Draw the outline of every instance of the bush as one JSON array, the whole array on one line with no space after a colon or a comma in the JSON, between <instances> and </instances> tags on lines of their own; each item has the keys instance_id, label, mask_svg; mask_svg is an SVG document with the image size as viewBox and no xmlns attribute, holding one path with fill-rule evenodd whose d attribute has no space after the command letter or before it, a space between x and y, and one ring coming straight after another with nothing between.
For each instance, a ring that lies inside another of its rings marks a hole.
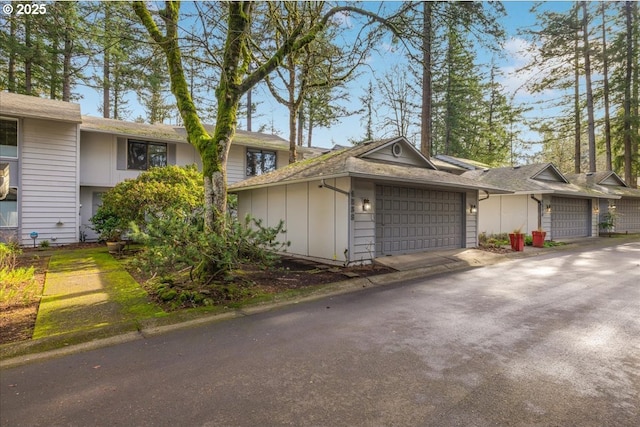
<instances>
[{"instance_id":1,"label":"bush","mask_svg":"<svg viewBox=\"0 0 640 427\"><path fill-rule=\"evenodd\" d=\"M122 233L129 229L132 222L139 228L144 229L149 220L162 215L169 210L190 213L198 209L203 205L204 193L203 176L194 165L185 167L171 166L159 168L154 168L140 174L136 179L128 180L119 183L103 195L102 204L91 219L94 230L100 234L101 240L114 241L120 239Z\"/></svg>"},{"instance_id":2,"label":"bush","mask_svg":"<svg viewBox=\"0 0 640 427\"><path fill-rule=\"evenodd\" d=\"M17 268L17 257L21 254L21 250L18 245L0 243L0 303L7 304L12 302L21 303L30 300L35 292L35 270L33 267L27 268Z\"/></svg>"},{"instance_id":3,"label":"bush","mask_svg":"<svg viewBox=\"0 0 640 427\"><path fill-rule=\"evenodd\" d=\"M137 255L138 266L146 272L160 276L170 275L177 272L188 270L192 280L207 283L224 277L245 262L257 263L266 267L272 265L277 259L275 252L286 248L290 244L277 241L277 236L283 232L283 221L276 227L264 227L260 221L256 221L247 216L242 223L227 217L225 235L204 232L203 215L199 211L189 214L183 212L170 210L164 214L148 220L145 231L134 225L133 238L147 247Z\"/></svg>"}]
</instances>

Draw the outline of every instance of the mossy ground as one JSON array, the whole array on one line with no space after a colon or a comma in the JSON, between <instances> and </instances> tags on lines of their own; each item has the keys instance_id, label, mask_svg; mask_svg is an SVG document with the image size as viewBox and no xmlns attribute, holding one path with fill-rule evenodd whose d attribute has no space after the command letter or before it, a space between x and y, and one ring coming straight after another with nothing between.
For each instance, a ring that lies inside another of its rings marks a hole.
<instances>
[{"instance_id":1,"label":"mossy ground","mask_svg":"<svg viewBox=\"0 0 640 427\"><path fill-rule=\"evenodd\" d=\"M164 311L150 300L147 294L136 281L103 247L88 249L80 249L56 252L52 255L49 265L49 270L33 334L34 339L61 334L95 329L120 324L129 324L133 330L141 319L165 316Z\"/></svg>"}]
</instances>

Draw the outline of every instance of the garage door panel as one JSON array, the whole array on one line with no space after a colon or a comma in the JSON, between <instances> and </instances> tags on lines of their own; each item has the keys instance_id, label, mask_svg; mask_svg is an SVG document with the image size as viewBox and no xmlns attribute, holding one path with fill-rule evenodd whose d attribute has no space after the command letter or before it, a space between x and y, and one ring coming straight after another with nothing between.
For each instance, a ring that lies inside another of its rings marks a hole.
<instances>
[{"instance_id":1,"label":"garage door panel","mask_svg":"<svg viewBox=\"0 0 640 427\"><path fill-rule=\"evenodd\" d=\"M590 207L588 199L553 197L551 201L552 210L551 215L551 231L553 239L572 237L586 237L590 235Z\"/></svg>"},{"instance_id":2,"label":"garage door panel","mask_svg":"<svg viewBox=\"0 0 640 427\"><path fill-rule=\"evenodd\" d=\"M377 255L399 254L419 251L427 249L439 249L460 248L462 244L462 197L461 193L391 186L376 186L377 201L376 225Z\"/></svg>"}]
</instances>

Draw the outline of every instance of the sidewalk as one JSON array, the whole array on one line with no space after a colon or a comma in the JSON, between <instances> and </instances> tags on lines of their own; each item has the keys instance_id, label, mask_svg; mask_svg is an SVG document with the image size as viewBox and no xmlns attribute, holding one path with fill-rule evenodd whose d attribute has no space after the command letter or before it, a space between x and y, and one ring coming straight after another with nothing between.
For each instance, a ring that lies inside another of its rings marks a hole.
<instances>
[{"instance_id":1,"label":"sidewalk","mask_svg":"<svg viewBox=\"0 0 640 427\"><path fill-rule=\"evenodd\" d=\"M69 341L62 344L67 345L77 342L78 335L84 341L139 329L139 319L165 315L162 309L149 302L146 293L117 260L112 257L104 247L55 252L50 260L42 297L39 307L32 341L51 337ZM50 340L53 346L55 340Z\"/></svg>"}]
</instances>

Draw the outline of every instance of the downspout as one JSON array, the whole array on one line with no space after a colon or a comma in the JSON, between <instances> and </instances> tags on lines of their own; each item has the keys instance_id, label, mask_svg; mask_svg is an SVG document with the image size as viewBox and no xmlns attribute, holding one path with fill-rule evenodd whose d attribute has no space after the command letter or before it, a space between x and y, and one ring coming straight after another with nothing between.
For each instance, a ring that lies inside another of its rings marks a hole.
<instances>
[{"instance_id":1,"label":"downspout","mask_svg":"<svg viewBox=\"0 0 640 427\"><path fill-rule=\"evenodd\" d=\"M349 250L351 245L351 204L351 193L331 185L327 184L323 178L318 188L327 188L334 191L342 194L347 195L348 199L347 208L347 218L348 222L347 231L347 240L349 248L346 252L345 266L348 266L350 263L351 251ZM335 223L335 217L334 220Z\"/></svg>"},{"instance_id":2,"label":"downspout","mask_svg":"<svg viewBox=\"0 0 640 427\"><path fill-rule=\"evenodd\" d=\"M480 198L479 197L478 202L485 200L486 200L490 197L490 193L489 193L485 191L486 195L486 197L484 198Z\"/></svg>"},{"instance_id":3,"label":"downspout","mask_svg":"<svg viewBox=\"0 0 640 427\"><path fill-rule=\"evenodd\" d=\"M533 194L529 196L532 198L530 199L532 199L538 203L538 230L541 230L542 228L542 200L537 199Z\"/></svg>"}]
</instances>

